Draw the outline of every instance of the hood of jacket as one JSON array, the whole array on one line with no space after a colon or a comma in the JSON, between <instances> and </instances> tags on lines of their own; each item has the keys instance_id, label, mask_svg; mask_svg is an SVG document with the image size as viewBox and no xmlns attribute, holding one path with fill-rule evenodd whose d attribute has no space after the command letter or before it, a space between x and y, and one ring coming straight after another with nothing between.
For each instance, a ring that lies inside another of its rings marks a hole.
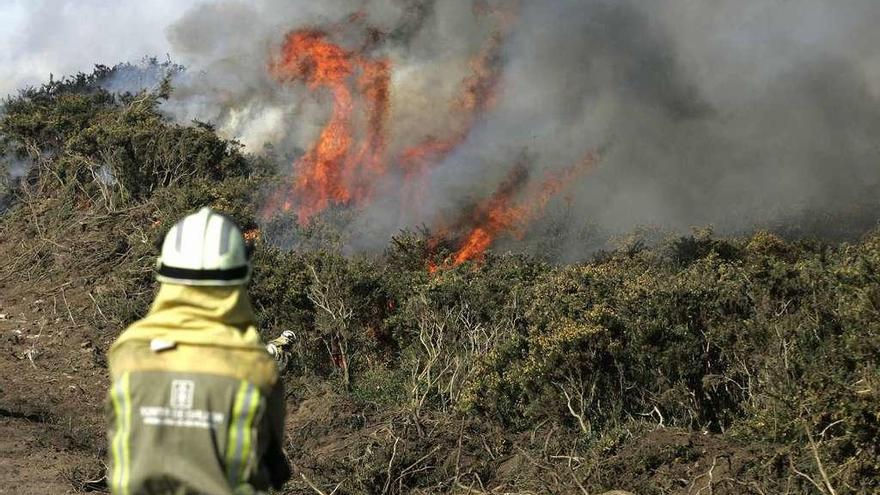
<instances>
[{"instance_id":1,"label":"hood of jacket","mask_svg":"<svg viewBox=\"0 0 880 495\"><path fill-rule=\"evenodd\" d=\"M137 341L150 342L155 340L196 345L204 345L265 350L256 326L255 318L245 286L217 287L202 287L171 284L161 284L159 291L147 315L127 328L112 346L111 350L126 342Z\"/></svg>"}]
</instances>

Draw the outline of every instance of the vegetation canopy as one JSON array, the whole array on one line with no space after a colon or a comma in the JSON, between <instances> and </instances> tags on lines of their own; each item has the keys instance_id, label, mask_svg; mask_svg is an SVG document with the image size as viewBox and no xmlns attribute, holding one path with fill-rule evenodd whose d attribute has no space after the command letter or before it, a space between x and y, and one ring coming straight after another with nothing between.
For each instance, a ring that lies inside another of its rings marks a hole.
<instances>
[{"instance_id":1,"label":"vegetation canopy","mask_svg":"<svg viewBox=\"0 0 880 495\"><path fill-rule=\"evenodd\" d=\"M319 223L305 229L280 216L258 227L256 208L268 186L278 181L271 158L247 155L238 143L221 139L208 124L178 125L161 114L161 103L171 89L166 81L153 92L119 95L101 86L118 68L98 67L94 72L52 82L5 100L0 118L0 155L5 171L0 188L1 280L20 285L76 277L89 287L99 311L82 316L106 344L147 309L155 290L152 269L161 237L181 216L207 204L232 216L247 231L257 231L252 299L267 339L289 329L296 333L295 358L285 377L289 394L288 451L300 474L284 493L429 493L591 493L620 488L639 493L875 493L880 490L880 234L870 233L858 242L829 244L818 240L787 241L767 231L740 238L720 238L706 230L648 245L635 239L584 263L558 266L515 254L489 255L483 261L430 271L452 253L422 232L400 232L381 256L344 256ZM300 238L323 239L308 250L290 250L273 241L293 232Z\"/></svg>"}]
</instances>

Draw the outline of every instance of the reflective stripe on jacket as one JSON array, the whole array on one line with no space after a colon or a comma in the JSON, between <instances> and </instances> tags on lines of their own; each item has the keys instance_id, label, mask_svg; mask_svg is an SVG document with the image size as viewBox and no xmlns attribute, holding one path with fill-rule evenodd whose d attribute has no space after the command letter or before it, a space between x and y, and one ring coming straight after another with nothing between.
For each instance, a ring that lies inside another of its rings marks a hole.
<instances>
[{"instance_id":1,"label":"reflective stripe on jacket","mask_svg":"<svg viewBox=\"0 0 880 495\"><path fill-rule=\"evenodd\" d=\"M108 354L112 381L107 404L109 453L110 459L108 477L112 493L119 495L172 495L195 494L230 495L253 493L284 484L290 473L282 450L284 410L283 390L274 361L267 353L255 328L253 314L243 288L189 287L167 284L162 286L149 314L126 330L114 344Z\"/></svg>"}]
</instances>

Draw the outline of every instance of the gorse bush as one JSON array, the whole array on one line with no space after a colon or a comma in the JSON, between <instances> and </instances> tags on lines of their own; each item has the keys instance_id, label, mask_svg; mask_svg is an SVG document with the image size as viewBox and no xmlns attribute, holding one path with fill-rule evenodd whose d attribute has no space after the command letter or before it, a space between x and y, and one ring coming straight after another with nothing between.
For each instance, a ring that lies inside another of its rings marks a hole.
<instances>
[{"instance_id":1,"label":"gorse bush","mask_svg":"<svg viewBox=\"0 0 880 495\"><path fill-rule=\"evenodd\" d=\"M5 100L0 121L0 155L7 162L30 164L23 178L7 183L8 196L28 206L12 211L4 221L20 224L23 238L41 240L43 246L32 250L31 256L21 257L11 271L49 259L78 258L102 273L114 275L102 279L96 289L98 303L108 308L101 325L124 325L145 311L153 294L151 267L163 234L182 216L209 203L234 217L245 229L255 227L255 196L259 191L260 177L268 171L264 160L244 155L238 142L223 140L207 125L182 126L173 123L159 110L170 89L167 78L152 92L116 94L103 88L121 73L136 70L126 63L113 67L98 66L92 74L82 74L21 91L18 96ZM144 70L168 74L181 69L176 66L149 61Z\"/></svg>"},{"instance_id":2,"label":"gorse bush","mask_svg":"<svg viewBox=\"0 0 880 495\"><path fill-rule=\"evenodd\" d=\"M24 91L17 97L6 101L0 125L0 152L20 158L28 157L40 167L51 159L51 166L46 166L47 176L41 185L46 187L77 190L85 200L102 205L109 210L143 201L160 188L184 187L197 183L251 175L252 168L240 151L240 145L219 138L207 124L187 127L172 124L157 110L166 93L112 94L100 86L102 82L113 77L118 68L99 67L92 75L84 74Z\"/></svg>"},{"instance_id":3,"label":"gorse bush","mask_svg":"<svg viewBox=\"0 0 880 495\"><path fill-rule=\"evenodd\" d=\"M746 238L724 239L704 231L658 243L631 238L623 248L597 255L593 261L557 267L520 255L489 256L481 263L429 271L427 267L449 255L449 246L425 232L401 232L381 255L341 256L330 223L297 226L289 217L257 222L260 189L275 178L272 162L244 154L238 144L220 139L209 125L179 126L160 113L165 84L155 93L113 95L100 86L113 69L99 68L95 73L55 82L5 101L0 121L0 156L34 163L28 175L4 185L13 198L12 209L1 218L3 231L19 235L23 255L0 275L18 274L24 279L75 265L94 289L100 312L91 323L111 336L145 312L155 290L152 268L162 236L181 216L207 204L230 215L246 230L259 228L250 294L266 337L290 328L297 335L294 359L285 376L292 394L306 405L326 395L353 420L328 420L337 431L313 432L311 422L289 433L306 446L313 435L344 436L349 453L316 455L300 445L292 453L329 486L346 475L351 492L463 492L492 479L511 489L561 493L607 486L608 459L624 453L648 434L665 428L752 446L752 458L717 487L719 493L804 491L870 493L880 489L880 369L880 233L853 244L789 241L763 231ZM664 462L700 465L701 453L678 447L669 451L648 453L614 482L642 493L662 493L673 489L634 475L655 476ZM536 469L529 479L515 458Z\"/></svg>"}]
</instances>

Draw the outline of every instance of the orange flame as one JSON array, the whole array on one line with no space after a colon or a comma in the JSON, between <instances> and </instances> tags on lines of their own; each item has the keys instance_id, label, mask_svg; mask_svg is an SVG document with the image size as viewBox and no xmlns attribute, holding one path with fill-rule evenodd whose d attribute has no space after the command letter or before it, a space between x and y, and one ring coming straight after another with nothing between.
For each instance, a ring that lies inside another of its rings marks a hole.
<instances>
[{"instance_id":1,"label":"orange flame","mask_svg":"<svg viewBox=\"0 0 880 495\"><path fill-rule=\"evenodd\" d=\"M487 42L470 62L470 75L462 81L451 107L459 123L446 137L430 136L389 158L387 142L391 64L389 60L368 55L386 35L366 25L364 13L351 15L344 23L324 29L300 29L287 35L277 56L269 64L269 72L280 82L304 84L309 90L328 94L332 102L330 116L314 143L295 164L292 183L274 192L263 214L294 210L300 224L306 224L317 214L334 205L362 206L373 198L378 181L389 174L389 162L402 174L404 182L404 204L415 208L421 202L417 196L427 192L426 174L466 140L483 114L496 105L502 72L502 47L517 17L516 8L504 9L492 6L484 0L474 0L474 15L495 17L495 28ZM547 177L536 187L528 187L526 166L520 164L489 198L477 206L455 231L465 234L449 262L453 265L483 258L488 247L502 234L519 235L530 220L543 211L550 199L564 189L573 178L593 165L596 159L591 153L584 161ZM333 42L330 38L356 25L368 34L362 46L351 50Z\"/></svg>"},{"instance_id":2,"label":"orange flame","mask_svg":"<svg viewBox=\"0 0 880 495\"><path fill-rule=\"evenodd\" d=\"M297 217L301 224L307 224L314 215L334 204L346 204L368 198L376 176L384 174L385 131L388 108L390 62L384 59L371 60L356 52L346 50L328 40L325 32L308 28L288 34L281 48L281 55L270 64L270 71L277 79L287 82L303 81L310 90L329 90L333 103L330 118L314 144L297 163L293 191L296 198ZM355 109L353 88L364 98L367 116L365 138L355 146L353 114ZM292 191L281 189L270 200L264 214L268 215L278 210L287 211L295 206L290 197ZM357 81L352 80L357 73Z\"/></svg>"},{"instance_id":3,"label":"orange flame","mask_svg":"<svg viewBox=\"0 0 880 495\"><path fill-rule=\"evenodd\" d=\"M334 205L363 205L372 199L378 181L389 173L387 163L394 163L403 172L405 203L417 206L417 195L426 193L425 173L432 164L438 163L465 140L481 114L495 105L497 88L501 73L501 47L516 17L514 8L493 7L483 0L474 0L475 16L491 16L496 19L496 28L486 44L470 63L472 74L463 80L452 111L460 117L460 126L445 138L430 137L392 157L387 156L387 122L389 107L391 63L386 59L367 55L387 35L365 24L367 15L357 11L341 23L332 25L324 29L301 29L287 34L278 54L269 64L269 72L281 82L305 84L310 90L328 92L333 102L330 116L315 142L295 164L292 183L274 192L263 211L264 218L280 211L294 210L300 224L307 224L313 216ZM352 29L364 31L366 36L361 48L347 49L331 41L333 35L350 33Z\"/></svg>"},{"instance_id":4,"label":"orange flame","mask_svg":"<svg viewBox=\"0 0 880 495\"><path fill-rule=\"evenodd\" d=\"M366 201L370 199L375 178L383 176L386 172L385 155L387 144L386 131L389 106L390 62L386 60L368 60L364 59L359 61L362 72L358 80L358 88L361 94L366 98L367 106L367 130L365 138L357 155L353 162L354 167L360 164L363 168L363 176L359 178L358 189L355 194L358 201Z\"/></svg>"},{"instance_id":5,"label":"orange flame","mask_svg":"<svg viewBox=\"0 0 880 495\"><path fill-rule=\"evenodd\" d=\"M592 152L579 162L545 178L537 187L527 191L519 202L513 201L526 179L523 166L515 167L512 172L491 197L475 210L475 215L472 219L475 224L470 230L450 260L453 267L468 261L483 259L486 251L499 236L507 232L520 236L526 224L543 211L549 201L568 186L578 176L595 166L597 159L596 154ZM429 266L429 271L433 272L437 269Z\"/></svg>"}]
</instances>

